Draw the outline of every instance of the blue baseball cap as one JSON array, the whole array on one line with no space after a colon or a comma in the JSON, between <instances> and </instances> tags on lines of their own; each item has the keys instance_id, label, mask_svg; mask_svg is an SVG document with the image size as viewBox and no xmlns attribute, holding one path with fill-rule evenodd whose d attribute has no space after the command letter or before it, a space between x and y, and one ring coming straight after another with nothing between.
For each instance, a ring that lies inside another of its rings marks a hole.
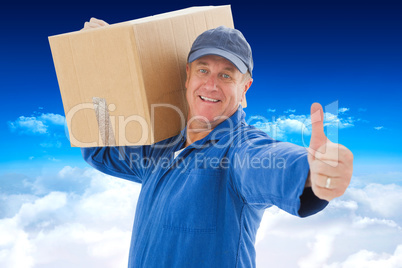
<instances>
[{"instance_id":1,"label":"blue baseball cap","mask_svg":"<svg viewBox=\"0 0 402 268\"><path fill-rule=\"evenodd\" d=\"M235 65L240 72L244 74L248 70L252 76L253 64L252 53L251 48L242 33L238 30L223 26L219 26L218 28L208 30L199 35L194 42L188 56L188 62L190 63L201 57L208 55L215 55L220 56L228 60Z\"/></svg>"}]
</instances>

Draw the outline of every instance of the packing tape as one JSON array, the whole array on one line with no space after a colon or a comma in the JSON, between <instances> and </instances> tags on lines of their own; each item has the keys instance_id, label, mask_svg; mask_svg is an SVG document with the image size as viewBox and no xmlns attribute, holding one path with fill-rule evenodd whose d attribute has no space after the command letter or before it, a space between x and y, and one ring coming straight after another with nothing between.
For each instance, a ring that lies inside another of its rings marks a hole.
<instances>
[{"instance_id":1,"label":"packing tape","mask_svg":"<svg viewBox=\"0 0 402 268\"><path fill-rule=\"evenodd\" d=\"M96 97L92 97L93 101L94 109L96 114L100 135L104 145L107 146L114 146L116 145L115 138L113 130L112 125L110 122L110 118L106 101L104 98Z\"/></svg>"}]
</instances>

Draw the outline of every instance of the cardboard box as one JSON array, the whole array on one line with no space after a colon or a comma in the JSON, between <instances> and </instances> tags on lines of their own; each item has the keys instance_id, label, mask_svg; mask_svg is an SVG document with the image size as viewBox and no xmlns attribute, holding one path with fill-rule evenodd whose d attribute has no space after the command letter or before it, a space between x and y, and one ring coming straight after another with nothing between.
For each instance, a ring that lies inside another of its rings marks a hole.
<instances>
[{"instance_id":1,"label":"cardboard box","mask_svg":"<svg viewBox=\"0 0 402 268\"><path fill-rule=\"evenodd\" d=\"M187 106L184 86L186 78L185 67L189 50L196 37L204 31L222 25L234 28L230 6L194 7L89 30L73 32L49 37L49 41L63 102L69 134L71 146L76 147L140 145L151 144L178 134L185 127L187 112Z\"/></svg>"}]
</instances>

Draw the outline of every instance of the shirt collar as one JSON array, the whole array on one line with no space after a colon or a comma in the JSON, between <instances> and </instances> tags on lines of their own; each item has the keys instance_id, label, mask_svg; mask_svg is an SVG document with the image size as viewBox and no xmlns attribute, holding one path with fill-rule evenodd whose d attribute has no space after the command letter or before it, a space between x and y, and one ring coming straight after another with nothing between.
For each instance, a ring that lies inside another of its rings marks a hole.
<instances>
[{"instance_id":1,"label":"shirt collar","mask_svg":"<svg viewBox=\"0 0 402 268\"><path fill-rule=\"evenodd\" d=\"M227 132L232 131L238 128L242 122L246 125L245 118L246 114L243 110L243 108L240 104L236 112L217 126L205 137L204 138L193 143L195 145L200 145L212 140L217 141L223 136L227 134ZM186 136L187 124L186 127L182 130L180 134L184 142L186 140Z\"/></svg>"}]
</instances>

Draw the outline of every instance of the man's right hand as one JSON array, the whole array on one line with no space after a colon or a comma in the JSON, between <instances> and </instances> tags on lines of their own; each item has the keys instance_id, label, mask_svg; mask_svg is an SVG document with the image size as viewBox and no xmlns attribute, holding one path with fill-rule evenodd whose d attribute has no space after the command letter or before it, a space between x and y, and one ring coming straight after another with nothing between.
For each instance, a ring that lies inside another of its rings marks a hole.
<instances>
[{"instance_id":1,"label":"man's right hand","mask_svg":"<svg viewBox=\"0 0 402 268\"><path fill-rule=\"evenodd\" d=\"M84 26L85 27L80 30L84 30L96 28L109 25L108 23L102 20L97 19L93 17L92 17L89 22L85 22Z\"/></svg>"}]
</instances>

